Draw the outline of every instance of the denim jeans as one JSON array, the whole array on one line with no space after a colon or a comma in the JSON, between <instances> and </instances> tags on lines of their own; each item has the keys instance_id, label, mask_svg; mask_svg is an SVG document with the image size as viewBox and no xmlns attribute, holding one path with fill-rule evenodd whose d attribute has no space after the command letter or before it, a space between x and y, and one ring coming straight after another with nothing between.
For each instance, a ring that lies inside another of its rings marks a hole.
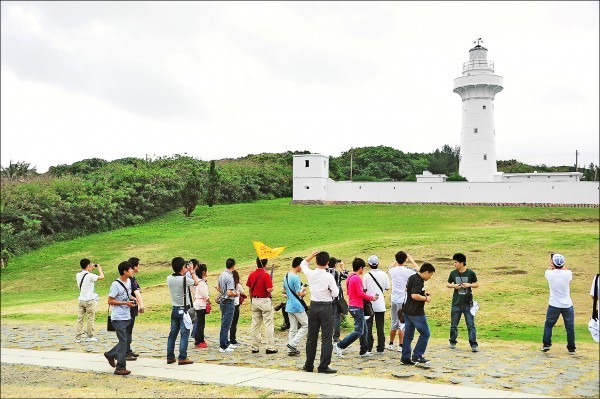
<instances>
[{"instance_id":1,"label":"denim jeans","mask_svg":"<svg viewBox=\"0 0 600 399\"><path fill-rule=\"evenodd\" d=\"M464 304L462 305L456 305L452 306L451 311L451 318L450 337L449 342L455 344L457 343L458 329L458 325L460 321L462 315L464 314L465 320L467 326L468 332L469 342L472 347L477 346L475 320L474 322L474 317L470 312L470 304Z\"/></svg>"},{"instance_id":2,"label":"denim jeans","mask_svg":"<svg viewBox=\"0 0 600 399\"><path fill-rule=\"evenodd\" d=\"M115 330L118 342L112 349L107 352L108 355L116 360L116 369L118 370L126 368L126 363L127 339L128 335L127 331L127 327L130 323L130 320L113 320L112 323Z\"/></svg>"},{"instance_id":3,"label":"denim jeans","mask_svg":"<svg viewBox=\"0 0 600 399\"><path fill-rule=\"evenodd\" d=\"M405 326L401 360L418 359L423 356L426 350L430 334L429 328L427 323L427 319L425 315L417 316L412 316L405 314ZM411 345L414 335L415 329L420 333L419 337L411 357L411 352L412 350Z\"/></svg>"},{"instance_id":4,"label":"denim jeans","mask_svg":"<svg viewBox=\"0 0 600 399\"><path fill-rule=\"evenodd\" d=\"M364 308L353 307L349 307L349 312L354 319L354 330L343 339L339 342L337 344L339 348L343 349L347 348L350 344L359 339L360 343L360 354L364 354L367 350L368 343L367 338L367 327L364 314Z\"/></svg>"},{"instance_id":5,"label":"denim jeans","mask_svg":"<svg viewBox=\"0 0 600 399\"><path fill-rule=\"evenodd\" d=\"M184 325L183 317L184 307L174 307L172 309L170 331L167 344L167 359L170 360L175 358L175 343L178 335L180 335L179 353L178 360L185 360L187 357L187 350L190 334L190 330Z\"/></svg>"},{"instance_id":6,"label":"denim jeans","mask_svg":"<svg viewBox=\"0 0 600 399\"><path fill-rule=\"evenodd\" d=\"M547 311L545 324L543 338L543 346L551 346L552 336L552 330L560 315L562 315L567 335L567 348L570 352L576 349L575 342L574 319L574 309L572 305L570 308L559 308L549 305Z\"/></svg>"},{"instance_id":7,"label":"denim jeans","mask_svg":"<svg viewBox=\"0 0 600 399\"><path fill-rule=\"evenodd\" d=\"M383 312L375 312L375 316L370 318L366 321L367 329L367 333L368 351L372 351L373 345L374 345L373 328L374 320L375 324L377 336L377 344L376 348L377 352L383 352L385 349L386 338L384 329L385 317L385 311Z\"/></svg>"},{"instance_id":8,"label":"denim jeans","mask_svg":"<svg viewBox=\"0 0 600 399\"><path fill-rule=\"evenodd\" d=\"M233 300L223 299L220 304L221 316L221 325L219 338L220 342L220 348L225 349L229 346L229 331L231 327L232 322L235 308Z\"/></svg>"}]
</instances>

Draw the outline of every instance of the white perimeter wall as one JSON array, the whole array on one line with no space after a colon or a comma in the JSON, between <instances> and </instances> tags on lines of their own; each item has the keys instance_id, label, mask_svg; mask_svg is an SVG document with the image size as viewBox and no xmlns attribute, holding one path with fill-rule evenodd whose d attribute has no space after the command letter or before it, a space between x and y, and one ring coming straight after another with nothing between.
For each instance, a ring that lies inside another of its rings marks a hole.
<instances>
[{"instance_id":1,"label":"white perimeter wall","mask_svg":"<svg viewBox=\"0 0 600 399\"><path fill-rule=\"evenodd\" d=\"M527 183L495 182L454 182L432 183L400 182L337 182L327 178L326 189L298 191L295 183L293 197L295 201L311 200L348 202L352 201L367 202L386 202L473 203L519 203L578 204L598 205L600 201L599 182L543 182ZM308 198L310 191L321 198Z\"/></svg>"}]
</instances>

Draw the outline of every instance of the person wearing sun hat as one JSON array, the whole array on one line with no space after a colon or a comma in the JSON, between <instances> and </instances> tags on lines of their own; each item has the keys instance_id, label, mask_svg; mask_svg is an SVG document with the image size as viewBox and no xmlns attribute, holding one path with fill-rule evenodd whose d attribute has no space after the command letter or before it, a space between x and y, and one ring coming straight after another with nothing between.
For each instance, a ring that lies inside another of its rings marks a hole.
<instances>
[{"instance_id":1,"label":"person wearing sun hat","mask_svg":"<svg viewBox=\"0 0 600 399\"><path fill-rule=\"evenodd\" d=\"M570 294L570 282L572 279L572 271L565 267L565 257L557 252L551 255L551 261L548 270L545 271L545 277L548 281L550 291L549 300L543 336L543 346L540 351L545 352L549 351L551 346L552 330L558 319L562 315L567 335L567 347L569 354L576 354L574 323L574 312L573 303Z\"/></svg>"}]
</instances>

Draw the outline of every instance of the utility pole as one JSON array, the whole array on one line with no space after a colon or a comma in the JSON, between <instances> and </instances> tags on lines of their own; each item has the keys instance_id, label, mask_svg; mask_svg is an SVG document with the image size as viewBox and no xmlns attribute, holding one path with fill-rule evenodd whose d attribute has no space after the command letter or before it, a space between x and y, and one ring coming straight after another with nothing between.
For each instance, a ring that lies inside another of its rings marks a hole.
<instances>
[{"instance_id":1,"label":"utility pole","mask_svg":"<svg viewBox=\"0 0 600 399\"><path fill-rule=\"evenodd\" d=\"M352 181L353 177L352 172L353 174L353 148L351 148L350 151L350 181Z\"/></svg>"},{"instance_id":2,"label":"utility pole","mask_svg":"<svg viewBox=\"0 0 600 399\"><path fill-rule=\"evenodd\" d=\"M576 172L578 172L578 150L576 150L576 159L575 164Z\"/></svg>"}]
</instances>

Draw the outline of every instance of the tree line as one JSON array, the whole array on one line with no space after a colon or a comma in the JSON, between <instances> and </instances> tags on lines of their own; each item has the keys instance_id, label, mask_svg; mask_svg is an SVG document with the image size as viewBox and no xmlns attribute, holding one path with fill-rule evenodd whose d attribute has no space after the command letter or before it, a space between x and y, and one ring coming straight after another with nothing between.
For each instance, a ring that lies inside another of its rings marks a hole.
<instances>
[{"instance_id":1,"label":"tree line","mask_svg":"<svg viewBox=\"0 0 600 399\"><path fill-rule=\"evenodd\" d=\"M0 242L3 263L9 258L57 241L137 224L181 207L186 217L190 217L198 205L208 205L238 203L292 196L292 155L308 153L307 150L275 154L267 153L249 155L234 159L224 159L208 162L187 156L177 155L153 159L125 158L111 161L95 158L50 167L48 172L41 174L24 162L11 163L1 169ZM447 174L449 181L465 180L458 173L460 151L458 147L445 146L430 153L406 153L394 148L385 146L355 148L344 152L339 157L330 157L330 177L335 180L374 181L415 181L415 175L425 171ZM532 166L512 160L498 162L498 170L506 172L573 171L575 167L548 167L544 165ZM586 180L598 180L598 166L592 164L587 168L580 168Z\"/></svg>"}]
</instances>

